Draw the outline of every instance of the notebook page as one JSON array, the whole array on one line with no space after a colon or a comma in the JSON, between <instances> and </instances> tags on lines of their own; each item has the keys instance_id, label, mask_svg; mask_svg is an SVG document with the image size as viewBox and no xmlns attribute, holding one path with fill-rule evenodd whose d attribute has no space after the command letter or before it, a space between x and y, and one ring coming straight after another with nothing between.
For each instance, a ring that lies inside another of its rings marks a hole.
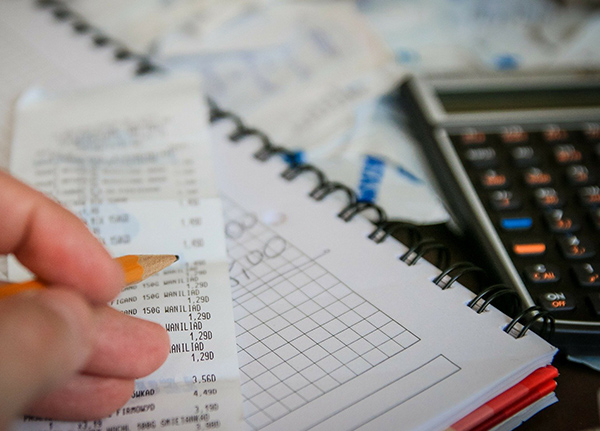
<instances>
[{"instance_id":1,"label":"notebook page","mask_svg":"<svg viewBox=\"0 0 600 431\"><path fill-rule=\"evenodd\" d=\"M105 86L55 97L31 90L18 103L11 161L11 173L61 203L81 218L115 257L130 254L176 254L180 260L157 275L125 289L111 304L124 313L157 322L165 327L170 334L171 350L166 363L150 376L137 380L132 400L108 418L89 424L21 422L19 430L72 430L74 425L96 430L169 428L175 430L221 429L236 430L241 423L240 386L236 352L221 203L217 195L208 138L207 112L199 79L189 76L175 76L168 78L147 78L124 84ZM28 277L14 259L9 261L9 274L12 281Z\"/></svg>"},{"instance_id":2,"label":"notebook page","mask_svg":"<svg viewBox=\"0 0 600 431\"><path fill-rule=\"evenodd\" d=\"M557 350L531 332L518 341L500 329L511 320L494 309L479 315L465 305L474 295L457 284L444 292L430 281L440 271L423 260L411 267L397 259L407 248L391 239L377 245L366 238L375 228L361 216L346 223L336 216L345 204L335 194L318 203L307 195L317 183L310 172L288 183L279 176L286 166L278 157L262 163L251 156L261 145L250 138L234 144L225 137L232 127L225 121L212 127L219 185L224 196L227 237L246 429L255 430L443 429L550 361Z\"/></svg>"}]
</instances>

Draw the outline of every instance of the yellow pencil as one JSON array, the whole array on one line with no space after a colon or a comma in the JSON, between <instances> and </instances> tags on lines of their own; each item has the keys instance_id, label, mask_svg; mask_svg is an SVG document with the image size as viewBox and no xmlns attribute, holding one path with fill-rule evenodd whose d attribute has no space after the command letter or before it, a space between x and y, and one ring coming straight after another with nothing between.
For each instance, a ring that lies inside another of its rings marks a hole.
<instances>
[{"instance_id":1,"label":"yellow pencil","mask_svg":"<svg viewBox=\"0 0 600 431\"><path fill-rule=\"evenodd\" d=\"M114 259L122 265L125 276L125 284L128 285L137 283L158 272L177 261L179 257L175 255L127 255ZM0 298L16 294L23 291L35 289L41 289L46 287L45 283L35 280L25 282L0 285Z\"/></svg>"}]
</instances>

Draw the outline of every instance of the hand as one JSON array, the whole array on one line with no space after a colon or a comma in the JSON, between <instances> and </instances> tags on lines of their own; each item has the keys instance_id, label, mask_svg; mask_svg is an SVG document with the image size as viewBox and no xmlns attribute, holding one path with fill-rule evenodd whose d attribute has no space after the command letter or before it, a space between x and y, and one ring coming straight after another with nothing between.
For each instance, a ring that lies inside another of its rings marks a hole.
<instances>
[{"instance_id":1,"label":"hand","mask_svg":"<svg viewBox=\"0 0 600 431\"><path fill-rule=\"evenodd\" d=\"M18 260L49 285L48 289L25 292L0 301L0 426L0 430L6 429L13 418L25 414L64 420L88 420L107 416L125 403L131 397L135 379L147 375L159 367L167 357L169 345L168 335L160 325L122 314L105 305L123 289L124 277L122 270L79 219L56 203L0 171L0 254L14 253Z\"/></svg>"}]
</instances>

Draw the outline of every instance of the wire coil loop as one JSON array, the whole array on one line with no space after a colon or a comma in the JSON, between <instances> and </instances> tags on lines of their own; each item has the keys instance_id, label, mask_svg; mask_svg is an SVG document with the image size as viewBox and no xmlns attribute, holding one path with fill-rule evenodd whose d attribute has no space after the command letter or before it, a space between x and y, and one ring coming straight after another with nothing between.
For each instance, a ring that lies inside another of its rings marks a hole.
<instances>
[{"instance_id":1,"label":"wire coil loop","mask_svg":"<svg viewBox=\"0 0 600 431\"><path fill-rule=\"evenodd\" d=\"M516 338L520 338L524 336L531 327L534 324L541 319L542 321L542 325L539 334L547 334L549 338L554 334L555 328L555 318L549 312L544 310L539 306L533 306L524 310L513 318L511 322L502 330L507 333L512 335ZM521 327L515 335L510 333L515 329L517 324L521 324Z\"/></svg>"},{"instance_id":2,"label":"wire coil loop","mask_svg":"<svg viewBox=\"0 0 600 431\"><path fill-rule=\"evenodd\" d=\"M492 302L498 298L504 296L509 296L513 298L515 302L513 303L517 310L521 303L520 297L518 295L512 288L504 284L497 284L488 287L481 292L467 304L470 308L475 310L479 314L483 313ZM479 304L481 300L483 303Z\"/></svg>"},{"instance_id":3,"label":"wire coil loop","mask_svg":"<svg viewBox=\"0 0 600 431\"><path fill-rule=\"evenodd\" d=\"M450 258L450 253L448 247L432 238L426 238L421 240L408 249L409 250L400 257L400 260L411 266L415 264L426 254L433 250L437 251L437 267L445 266Z\"/></svg>"}]
</instances>

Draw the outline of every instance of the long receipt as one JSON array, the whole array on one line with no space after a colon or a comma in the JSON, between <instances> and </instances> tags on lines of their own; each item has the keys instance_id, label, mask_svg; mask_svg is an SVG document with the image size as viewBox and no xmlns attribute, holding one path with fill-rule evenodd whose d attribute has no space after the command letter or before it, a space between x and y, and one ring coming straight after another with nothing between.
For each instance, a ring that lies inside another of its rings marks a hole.
<instances>
[{"instance_id":1,"label":"long receipt","mask_svg":"<svg viewBox=\"0 0 600 431\"><path fill-rule=\"evenodd\" d=\"M197 79L188 75L165 79L149 79L54 97L32 90L22 97L17 108L11 163L12 173L65 206L79 216L115 256L130 254L177 254L181 260L159 274L126 289L110 304L124 313L157 322L168 330L171 342L170 353L165 365L148 377L138 380L131 400L108 418L79 424L44 421L36 418L24 418L15 428L26 430L150 430L155 429L194 430L213 429L236 430L242 422L240 386L221 202L217 195L208 140L207 110L203 103L202 89ZM14 280L31 277L13 258L9 263L9 277Z\"/></svg>"}]
</instances>

